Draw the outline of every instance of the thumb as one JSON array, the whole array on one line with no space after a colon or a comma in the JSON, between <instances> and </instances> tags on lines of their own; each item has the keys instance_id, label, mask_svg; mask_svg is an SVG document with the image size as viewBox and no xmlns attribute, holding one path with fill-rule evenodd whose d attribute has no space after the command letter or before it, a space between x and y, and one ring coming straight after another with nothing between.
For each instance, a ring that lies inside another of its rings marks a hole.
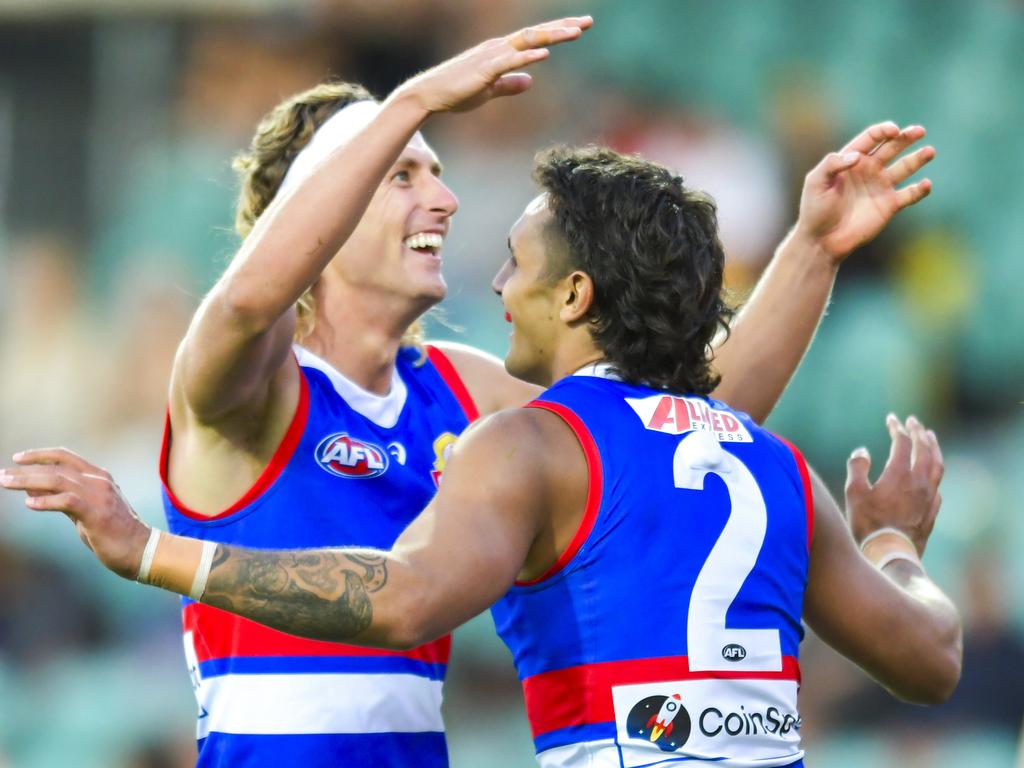
<instances>
[{"instance_id":1,"label":"thumb","mask_svg":"<svg viewBox=\"0 0 1024 768\"><path fill-rule=\"evenodd\" d=\"M519 94L530 88L532 84L532 77L526 73L510 73L504 75L497 79L491 87L491 94L494 98Z\"/></svg>"},{"instance_id":2,"label":"thumb","mask_svg":"<svg viewBox=\"0 0 1024 768\"><path fill-rule=\"evenodd\" d=\"M847 464L847 478L845 492L847 497L856 496L866 492L871 488L869 477L871 462L870 455L866 447L859 447L852 452Z\"/></svg>"},{"instance_id":3,"label":"thumb","mask_svg":"<svg viewBox=\"0 0 1024 768\"><path fill-rule=\"evenodd\" d=\"M861 158L861 153L856 151L841 153L831 153L826 156L816 170L816 172L820 172L820 178L817 180L821 186L827 186L841 173L853 167Z\"/></svg>"}]
</instances>

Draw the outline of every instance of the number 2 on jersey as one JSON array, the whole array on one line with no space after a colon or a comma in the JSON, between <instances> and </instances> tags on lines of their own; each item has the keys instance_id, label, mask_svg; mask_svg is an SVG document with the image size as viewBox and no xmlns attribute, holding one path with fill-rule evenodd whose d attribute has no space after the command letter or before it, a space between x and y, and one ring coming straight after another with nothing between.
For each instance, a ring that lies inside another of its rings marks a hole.
<instances>
[{"instance_id":1,"label":"number 2 on jersey","mask_svg":"<svg viewBox=\"0 0 1024 768\"><path fill-rule=\"evenodd\" d=\"M716 474L725 484L730 498L730 510L726 524L696 578L690 600L687 622L688 659L690 671L778 671L782 669L779 631L775 629L751 629L725 628L727 612L753 568L763 544L767 527L767 513L764 498L756 481L747 466L707 433L691 432L680 441L673 458L674 484L679 489L703 490L705 475Z\"/></svg>"}]
</instances>

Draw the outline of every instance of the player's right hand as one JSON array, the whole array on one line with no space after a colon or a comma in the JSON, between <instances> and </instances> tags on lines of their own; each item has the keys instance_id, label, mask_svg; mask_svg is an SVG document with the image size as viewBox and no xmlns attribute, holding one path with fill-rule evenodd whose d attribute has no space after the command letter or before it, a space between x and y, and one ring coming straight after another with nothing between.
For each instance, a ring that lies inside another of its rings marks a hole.
<instances>
[{"instance_id":1,"label":"player's right hand","mask_svg":"<svg viewBox=\"0 0 1024 768\"><path fill-rule=\"evenodd\" d=\"M923 553L941 504L939 487L944 471L943 457L935 434L912 415L903 423L891 413L886 420L891 440L891 452L883 472L874 484L869 481L870 457L866 449L858 447L849 458L846 491L848 521L855 540L860 544L871 532L889 526L903 532L913 541L919 554Z\"/></svg>"},{"instance_id":2,"label":"player's right hand","mask_svg":"<svg viewBox=\"0 0 1024 768\"><path fill-rule=\"evenodd\" d=\"M390 98L413 97L424 110L431 112L471 110L496 97L518 94L528 89L532 81L530 75L515 71L548 57L550 46L577 39L594 22L590 16L564 18L525 28L504 37L488 40L414 77L396 89Z\"/></svg>"},{"instance_id":3,"label":"player's right hand","mask_svg":"<svg viewBox=\"0 0 1024 768\"><path fill-rule=\"evenodd\" d=\"M14 455L14 460L18 466L0 469L0 487L26 493L25 505L36 511L60 511L75 523L80 537L106 567L124 578L136 579L150 529L141 521L125 499L110 474L65 448L25 451Z\"/></svg>"}]
</instances>

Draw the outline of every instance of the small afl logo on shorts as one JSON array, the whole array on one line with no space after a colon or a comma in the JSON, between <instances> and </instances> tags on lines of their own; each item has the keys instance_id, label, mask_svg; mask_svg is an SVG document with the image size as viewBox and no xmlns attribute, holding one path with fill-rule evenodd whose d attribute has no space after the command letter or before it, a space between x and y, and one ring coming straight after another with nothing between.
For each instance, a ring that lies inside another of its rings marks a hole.
<instances>
[{"instance_id":1,"label":"small afl logo on shorts","mask_svg":"<svg viewBox=\"0 0 1024 768\"><path fill-rule=\"evenodd\" d=\"M351 437L346 433L335 433L323 439L318 446L315 453L318 464L326 471L337 476L348 478L363 479L376 477L384 473L388 467L388 457L386 452L376 445Z\"/></svg>"},{"instance_id":2,"label":"small afl logo on shorts","mask_svg":"<svg viewBox=\"0 0 1024 768\"><path fill-rule=\"evenodd\" d=\"M737 662L743 660L747 654L746 650L742 645L736 644L730 644L722 647L722 656L726 661Z\"/></svg>"}]
</instances>

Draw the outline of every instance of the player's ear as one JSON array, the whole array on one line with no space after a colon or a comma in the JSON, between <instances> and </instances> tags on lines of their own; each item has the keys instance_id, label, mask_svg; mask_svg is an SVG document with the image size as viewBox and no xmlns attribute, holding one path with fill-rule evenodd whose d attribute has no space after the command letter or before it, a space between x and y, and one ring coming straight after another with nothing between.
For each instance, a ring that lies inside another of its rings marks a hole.
<instances>
[{"instance_id":1,"label":"player's ear","mask_svg":"<svg viewBox=\"0 0 1024 768\"><path fill-rule=\"evenodd\" d=\"M594 300L594 285L590 275L580 271L573 271L561 281L564 292L559 316L562 321L570 325L584 320L593 304Z\"/></svg>"}]
</instances>

